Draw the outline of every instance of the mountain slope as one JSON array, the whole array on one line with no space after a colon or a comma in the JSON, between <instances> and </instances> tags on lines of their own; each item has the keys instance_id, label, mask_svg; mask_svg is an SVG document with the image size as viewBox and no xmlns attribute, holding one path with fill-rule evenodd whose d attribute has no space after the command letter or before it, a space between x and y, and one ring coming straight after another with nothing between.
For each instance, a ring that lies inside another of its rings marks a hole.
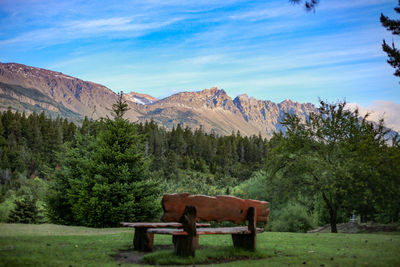
<instances>
[{"instance_id":1,"label":"mountain slope","mask_svg":"<svg viewBox=\"0 0 400 267\"><path fill-rule=\"evenodd\" d=\"M205 131L224 135L228 135L239 130L244 135L256 135L260 134L265 137L270 137L276 131L285 130L279 122L283 119L285 112L297 114L300 118L305 119L311 111L315 111L315 107L311 104L300 104L287 100L277 104L270 101L265 101L242 95L232 99L228 96L224 90L215 87L196 92L183 92L175 94L160 100L149 95L132 92L124 95L130 108L125 117L132 121L141 121L152 120L169 129L179 123L194 129L202 126ZM106 87L99 84L81 80L61 73L14 63L0 63L0 111L10 106L15 110L31 112L35 109L39 111L43 110L52 115L65 117L75 120L87 116L95 119L102 117L111 116L111 109L117 98L117 94Z\"/></svg>"},{"instance_id":2,"label":"mountain slope","mask_svg":"<svg viewBox=\"0 0 400 267\"><path fill-rule=\"evenodd\" d=\"M12 107L16 110L22 112L27 112L29 113L35 110L38 112L45 111L50 115L53 116L61 115L60 116L69 118L72 120L80 119L81 115L67 108L63 105L55 101L46 95L40 92L39 90L31 88L27 88L16 85L11 85L0 82L0 110L8 109L8 107Z\"/></svg>"},{"instance_id":3,"label":"mountain slope","mask_svg":"<svg viewBox=\"0 0 400 267\"><path fill-rule=\"evenodd\" d=\"M25 88L35 89L39 92L65 107L65 108L81 115L91 117L95 119L102 117L109 116L112 104L116 101L117 95L112 91L106 87L98 84L78 79L61 73L39 68L31 67L15 63L0 63L0 82L4 84L15 85ZM137 116L134 106L129 115L133 118ZM26 103L24 99L20 99L21 103ZM40 105L41 104L31 100L32 103Z\"/></svg>"},{"instance_id":4,"label":"mountain slope","mask_svg":"<svg viewBox=\"0 0 400 267\"><path fill-rule=\"evenodd\" d=\"M140 121L152 119L168 128L179 123L192 128L196 128L202 125L206 132L214 131L217 133L226 135L239 130L243 135L256 135L260 134L265 137L270 137L276 131L284 130L279 121L283 119L285 112L294 113L304 120L309 112L315 111L314 105L310 104L299 104L288 100L278 104L268 101L257 100L246 95L240 95L233 100L228 96L224 90L214 87L197 92L184 92L176 94L158 101L152 104L146 105L144 115L138 117Z\"/></svg>"}]
</instances>

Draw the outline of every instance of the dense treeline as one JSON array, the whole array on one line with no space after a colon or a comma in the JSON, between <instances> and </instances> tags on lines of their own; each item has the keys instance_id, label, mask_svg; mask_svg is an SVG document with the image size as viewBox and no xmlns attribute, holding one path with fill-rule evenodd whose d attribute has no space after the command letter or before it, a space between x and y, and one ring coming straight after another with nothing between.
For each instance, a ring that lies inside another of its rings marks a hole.
<instances>
[{"instance_id":1,"label":"dense treeline","mask_svg":"<svg viewBox=\"0 0 400 267\"><path fill-rule=\"evenodd\" d=\"M1 159L0 166L1 191L0 218L3 222L9 220L11 211L21 202L32 202L43 214L37 218L49 218L62 223L67 223L66 219L58 217L54 214L46 214L46 209L51 210L54 206L45 205L45 200L55 196L51 190L54 183L62 184L59 177L64 168L81 165L82 169L89 169L82 165L92 152L98 150L101 143L95 140L103 135L112 120L108 119L92 120L85 118L79 126L64 119L47 117L43 112L39 114L35 112L29 115L9 110L0 114L0 155ZM125 127L132 127L127 136L138 134L143 154L148 159L149 178L158 180L160 194L167 192L179 192L202 193L214 195L229 193L231 189L242 181L247 180L254 172L262 167L262 162L265 157L267 140L260 136L244 137L237 133L230 136L219 136L213 133L205 133L202 128L193 131L188 128L184 129L179 125L168 131L152 122L133 124L125 122ZM77 221L69 220L69 223L84 224ZM71 212L60 209L60 214ZM73 153L76 149L81 149L80 153ZM114 143L122 140L113 140ZM84 176L83 172L77 175Z\"/></svg>"},{"instance_id":2,"label":"dense treeline","mask_svg":"<svg viewBox=\"0 0 400 267\"><path fill-rule=\"evenodd\" d=\"M56 118L54 120L45 116L44 111L41 114L33 113L27 116L23 113L15 112L14 114L10 109L0 114L0 125L1 165L2 174L0 178L2 184L9 182L11 178L22 174L28 177L44 176L47 169L54 169L57 165L57 158L56 153L60 151L63 143L73 140L76 128L78 128L71 122L69 122L65 119Z\"/></svg>"},{"instance_id":3,"label":"dense treeline","mask_svg":"<svg viewBox=\"0 0 400 267\"><path fill-rule=\"evenodd\" d=\"M206 173L210 173L219 177L224 177L229 176L241 181L248 179L251 175L253 171L260 169L263 160L266 154L266 145L267 141L260 136L245 137L241 136L239 132L228 136L219 136L213 133L205 133L201 127L193 132L189 127L183 128L179 124L170 131L166 131L152 121L138 124L138 131L146 136L146 148L147 154L153 155L152 171L163 171L162 175L168 178L176 178L178 169L191 170Z\"/></svg>"},{"instance_id":4,"label":"dense treeline","mask_svg":"<svg viewBox=\"0 0 400 267\"><path fill-rule=\"evenodd\" d=\"M336 223L347 222L354 211L363 221L370 220L387 223L399 221L400 211L400 146L399 139L387 140L383 123L376 125L367 122L366 118L360 120L357 113L345 111L345 103L331 104L321 103L320 114L311 114L307 122L302 122L295 116L288 116L284 123L288 130L287 135L277 134L269 141L259 136L242 136L239 132L226 136L205 132L201 127L194 130L177 125L169 132L152 121L133 124L123 119L124 103L114 104L114 118L92 120L85 118L79 126L60 118L51 119L43 113L27 115L9 110L0 114L0 221L21 222L50 222L101 227L117 225L120 220L158 220L160 210L159 201L163 193L184 192L206 194L210 195L231 194L243 197L270 201L271 209L269 229L277 231L306 231L315 226L331 223L334 231Z\"/></svg>"}]
</instances>

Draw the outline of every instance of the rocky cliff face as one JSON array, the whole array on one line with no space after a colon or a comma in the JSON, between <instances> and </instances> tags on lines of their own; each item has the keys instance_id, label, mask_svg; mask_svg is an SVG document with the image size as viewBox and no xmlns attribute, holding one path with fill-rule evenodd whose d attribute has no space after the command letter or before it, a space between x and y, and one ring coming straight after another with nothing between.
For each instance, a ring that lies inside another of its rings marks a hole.
<instances>
[{"instance_id":1,"label":"rocky cliff face","mask_svg":"<svg viewBox=\"0 0 400 267\"><path fill-rule=\"evenodd\" d=\"M182 92L160 100L149 95L132 92L124 95L130 108L126 117L132 121L140 121L153 120L169 129L179 123L194 129L202 126L207 133L213 131L219 134L226 135L239 130L244 135L260 134L265 137L270 137L276 131L285 130L279 122L284 118L285 112L297 114L302 119L306 118L310 112L315 111L315 107L311 104L302 104L288 100L278 103L260 100L245 95L240 95L232 100L223 89L212 88L196 92ZM5 110L9 104L16 110L30 112L34 109L44 110L51 114L72 118L78 118L84 116L88 116L95 119L100 117L111 116L111 108L118 95L106 87L98 84L78 79L61 73L14 63L0 64L0 109Z\"/></svg>"},{"instance_id":2,"label":"rocky cliff face","mask_svg":"<svg viewBox=\"0 0 400 267\"><path fill-rule=\"evenodd\" d=\"M280 103L276 103L269 101L258 100L252 97L249 97L245 94L237 96L233 101L240 111L244 119L249 123L256 126L268 136L272 135L274 131L284 131L284 127L279 122L283 120L285 116L285 113L294 114L298 115L301 119L305 119L310 112L315 112L316 110L315 106L311 103L301 104L290 100L286 100Z\"/></svg>"},{"instance_id":3,"label":"rocky cliff face","mask_svg":"<svg viewBox=\"0 0 400 267\"><path fill-rule=\"evenodd\" d=\"M314 105L297 103L287 100L277 104L270 101L264 101L255 99L244 94L237 97L233 100L228 96L224 90L215 87L196 92L185 92L176 94L146 106L146 111L138 119L142 121L152 119L168 128L171 128L178 123L188 126L192 128L197 128L201 124L206 131L213 131L220 134L230 134L239 130L242 134L246 135L261 134L262 136L269 137L276 131L284 131L284 127L279 123L284 117L286 112L298 114L297 115L304 120L309 112L315 111Z\"/></svg>"}]
</instances>

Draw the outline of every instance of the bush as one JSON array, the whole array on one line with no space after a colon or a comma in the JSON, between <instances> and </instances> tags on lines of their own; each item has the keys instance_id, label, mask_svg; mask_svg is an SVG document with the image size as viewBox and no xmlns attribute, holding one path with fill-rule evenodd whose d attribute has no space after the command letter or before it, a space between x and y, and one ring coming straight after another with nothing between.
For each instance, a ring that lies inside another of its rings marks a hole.
<instances>
[{"instance_id":1,"label":"bush","mask_svg":"<svg viewBox=\"0 0 400 267\"><path fill-rule=\"evenodd\" d=\"M9 196L5 198L5 200L1 203L0 204L0 222L8 222L8 219L11 212L15 207L15 202L16 198L15 191L13 194L9 194ZM11 189L9 192L12 191Z\"/></svg>"},{"instance_id":2,"label":"bush","mask_svg":"<svg viewBox=\"0 0 400 267\"><path fill-rule=\"evenodd\" d=\"M278 211L275 211L275 216L272 216L268 226L269 230L277 232L306 232L311 229L313 229L312 218L305 207L299 204L295 203L296 204L289 204Z\"/></svg>"},{"instance_id":3,"label":"bush","mask_svg":"<svg viewBox=\"0 0 400 267\"><path fill-rule=\"evenodd\" d=\"M32 198L26 195L23 199L19 199L15 200L15 206L14 210L12 210L9 216L9 220L7 220L11 223L36 223L38 222L40 218L38 209L36 205L36 199Z\"/></svg>"},{"instance_id":4,"label":"bush","mask_svg":"<svg viewBox=\"0 0 400 267\"><path fill-rule=\"evenodd\" d=\"M251 177L251 178L237 186L233 189L233 194L238 197L248 199L267 200L266 187L266 175L264 171L256 171Z\"/></svg>"},{"instance_id":5,"label":"bush","mask_svg":"<svg viewBox=\"0 0 400 267\"><path fill-rule=\"evenodd\" d=\"M227 183L231 184L235 182L231 177L217 177L212 174L189 170L184 170L178 169L177 175L176 179L172 179L166 180L162 184L163 189L161 190L165 193L182 193L199 194L203 194L212 196L219 195L228 194L230 188L226 185Z\"/></svg>"}]
</instances>

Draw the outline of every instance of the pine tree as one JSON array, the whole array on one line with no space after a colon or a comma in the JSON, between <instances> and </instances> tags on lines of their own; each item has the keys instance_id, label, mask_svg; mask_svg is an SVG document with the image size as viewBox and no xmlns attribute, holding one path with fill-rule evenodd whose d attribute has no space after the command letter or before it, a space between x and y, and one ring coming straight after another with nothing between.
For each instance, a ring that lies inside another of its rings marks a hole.
<instances>
[{"instance_id":1,"label":"pine tree","mask_svg":"<svg viewBox=\"0 0 400 267\"><path fill-rule=\"evenodd\" d=\"M124 115L129 109L128 105L124 99L123 98L123 93L122 90L119 94L118 92L118 97L117 102L112 105L113 115L115 119L122 118Z\"/></svg>"},{"instance_id":2,"label":"pine tree","mask_svg":"<svg viewBox=\"0 0 400 267\"><path fill-rule=\"evenodd\" d=\"M101 123L100 130L95 139L86 136L80 136L89 141L77 140L76 145L68 148L63 161L64 168L58 179L48 200L52 219L57 222L98 227L118 226L121 221L139 221L155 219L159 209L158 197L159 191L157 183L150 179L149 162L144 153L144 138L137 133L137 127L128 121L122 118L125 108L120 97L117 104L113 105L114 120L107 119ZM67 215L72 212L72 216Z\"/></svg>"},{"instance_id":3,"label":"pine tree","mask_svg":"<svg viewBox=\"0 0 400 267\"><path fill-rule=\"evenodd\" d=\"M27 196L22 199L16 200L15 201L15 206L14 210L12 210L9 216L9 222L12 223L36 223L39 219L38 210L36 204L36 199Z\"/></svg>"},{"instance_id":4,"label":"pine tree","mask_svg":"<svg viewBox=\"0 0 400 267\"><path fill-rule=\"evenodd\" d=\"M383 39L382 47L383 51L387 53L388 57L387 63L388 62L395 70L394 75L400 77L400 52L395 46L394 42L390 45L384 40ZM385 28L390 31L395 35L400 35L400 20L396 20L390 19L386 16L381 13L380 21ZM400 13L400 0L399 1L399 7L394 8L394 10L398 13Z\"/></svg>"}]
</instances>

